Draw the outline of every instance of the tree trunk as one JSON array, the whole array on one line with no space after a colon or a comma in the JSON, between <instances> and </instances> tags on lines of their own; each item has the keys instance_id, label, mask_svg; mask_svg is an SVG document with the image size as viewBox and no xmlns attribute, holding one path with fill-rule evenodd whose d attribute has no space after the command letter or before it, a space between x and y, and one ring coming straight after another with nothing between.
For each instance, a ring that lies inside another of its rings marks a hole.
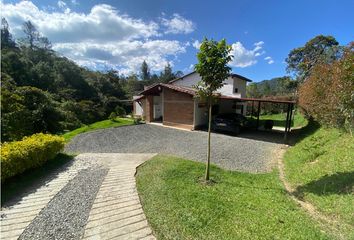
<instances>
[{"instance_id":1,"label":"tree trunk","mask_svg":"<svg viewBox=\"0 0 354 240\"><path fill-rule=\"evenodd\" d=\"M209 179L210 157L211 141L211 118L212 106L210 98L209 100L209 104L208 104L209 109L208 126L208 142L207 163L206 167L205 180L208 181Z\"/></svg>"}]
</instances>

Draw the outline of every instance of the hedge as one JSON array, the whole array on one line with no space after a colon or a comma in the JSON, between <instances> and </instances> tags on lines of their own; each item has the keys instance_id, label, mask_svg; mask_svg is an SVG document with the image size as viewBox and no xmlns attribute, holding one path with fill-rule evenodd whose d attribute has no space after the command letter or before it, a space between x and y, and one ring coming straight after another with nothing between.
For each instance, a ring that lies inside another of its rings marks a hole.
<instances>
[{"instance_id":1,"label":"hedge","mask_svg":"<svg viewBox=\"0 0 354 240\"><path fill-rule=\"evenodd\" d=\"M24 137L21 141L10 142L2 144L1 149L1 182L2 182L10 177L20 174L27 170L38 167L42 165L47 161L54 158L59 152L63 150L64 146L64 138L57 136L48 134L38 133L40 134L35 134L28 137Z\"/></svg>"}]
</instances>

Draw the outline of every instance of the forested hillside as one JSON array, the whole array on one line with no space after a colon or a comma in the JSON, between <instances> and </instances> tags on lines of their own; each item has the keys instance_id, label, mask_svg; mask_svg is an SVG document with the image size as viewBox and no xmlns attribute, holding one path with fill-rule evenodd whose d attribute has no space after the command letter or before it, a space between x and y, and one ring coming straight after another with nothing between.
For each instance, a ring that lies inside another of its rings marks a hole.
<instances>
[{"instance_id":1,"label":"forested hillside","mask_svg":"<svg viewBox=\"0 0 354 240\"><path fill-rule=\"evenodd\" d=\"M289 98L293 97L297 87L297 81L296 81L292 79L288 76L283 76L285 77L279 77L261 81L252 83L247 86L247 93L248 97L258 98L262 97L277 96L284 96Z\"/></svg>"},{"instance_id":2,"label":"forested hillside","mask_svg":"<svg viewBox=\"0 0 354 240\"><path fill-rule=\"evenodd\" d=\"M180 75L180 72L174 73L170 65L166 66L164 71L159 75L150 73L147 63L142 59L142 67L140 73L124 76L113 70L105 72L93 71L79 66L75 63L52 50L50 41L36 30L35 26L29 21L23 24L24 37L20 39L15 39L11 36L8 24L5 19L2 19L1 34L1 109L2 113L1 120L1 141L8 141L17 140L25 136L40 132L58 133L76 128L86 124L107 118L114 109L121 104L120 100L129 99L143 89L144 85L149 85L155 82L167 82Z\"/></svg>"}]
</instances>

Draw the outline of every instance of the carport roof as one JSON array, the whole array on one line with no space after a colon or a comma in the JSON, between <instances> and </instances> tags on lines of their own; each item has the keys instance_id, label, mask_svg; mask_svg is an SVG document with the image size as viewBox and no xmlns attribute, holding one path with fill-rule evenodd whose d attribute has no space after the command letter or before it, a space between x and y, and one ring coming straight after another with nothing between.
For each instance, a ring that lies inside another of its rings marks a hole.
<instances>
[{"instance_id":1,"label":"carport roof","mask_svg":"<svg viewBox=\"0 0 354 240\"><path fill-rule=\"evenodd\" d=\"M137 101L145 97L145 95L155 95L160 93L161 91L161 87L163 87L180 92L188 94L192 96L196 96L196 91L194 88L188 87L169 84L159 83L152 85L143 91L139 93L140 96L134 99L133 100L133 101ZM262 102L277 103L281 103L288 104L290 103L294 104L297 102L293 101L280 100L268 99L246 98L241 98L234 96L219 95L220 100L221 99L226 99L240 101L253 101Z\"/></svg>"},{"instance_id":2,"label":"carport roof","mask_svg":"<svg viewBox=\"0 0 354 240\"><path fill-rule=\"evenodd\" d=\"M297 101L285 100L281 100L258 98L240 98L232 96L228 96L222 95L218 98L222 99L226 99L242 101L248 101L265 102L274 103L278 103L291 104L289 103L295 104L296 102Z\"/></svg>"}]
</instances>

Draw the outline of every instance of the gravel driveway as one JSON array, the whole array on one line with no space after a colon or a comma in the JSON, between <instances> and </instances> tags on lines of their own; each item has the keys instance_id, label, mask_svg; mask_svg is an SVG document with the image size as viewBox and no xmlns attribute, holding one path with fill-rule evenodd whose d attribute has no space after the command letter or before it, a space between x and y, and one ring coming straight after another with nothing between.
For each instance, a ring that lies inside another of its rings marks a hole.
<instances>
[{"instance_id":1,"label":"gravel driveway","mask_svg":"<svg viewBox=\"0 0 354 240\"><path fill-rule=\"evenodd\" d=\"M137 125L106 129L81 134L77 136L66 146L65 151L69 153L85 153L89 152L108 153L160 153L174 155L193 160L204 162L206 158L207 132L197 131L187 131L148 124ZM211 162L220 166L226 169L253 172L264 172L269 170L272 159L272 152L282 146L275 143L212 133L212 149Z\"/></svg>"}]
</instances>

